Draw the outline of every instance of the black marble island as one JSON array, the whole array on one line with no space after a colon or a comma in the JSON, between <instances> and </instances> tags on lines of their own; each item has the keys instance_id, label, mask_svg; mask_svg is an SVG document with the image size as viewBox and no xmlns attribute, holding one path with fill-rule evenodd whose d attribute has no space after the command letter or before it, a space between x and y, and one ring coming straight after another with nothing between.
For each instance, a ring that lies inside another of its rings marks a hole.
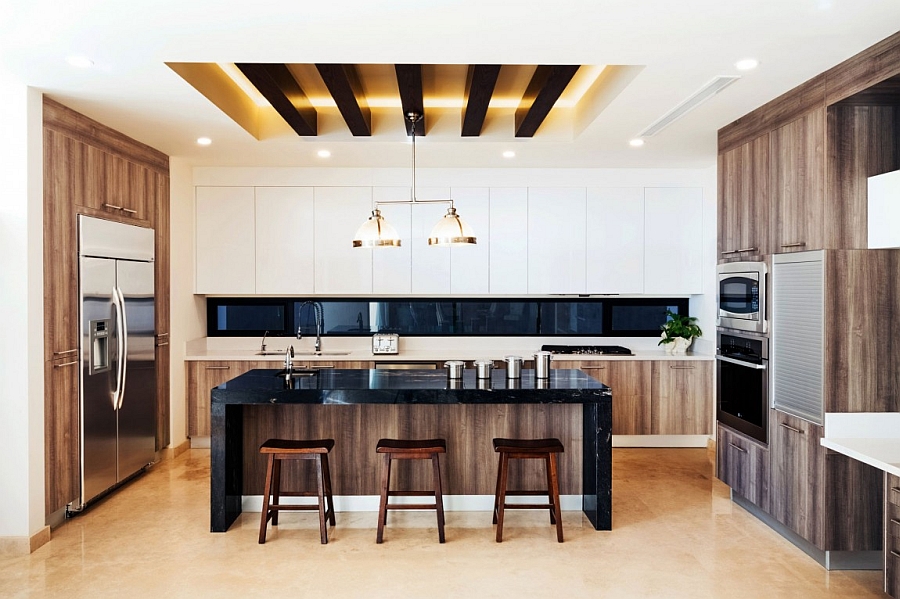
<instances>
[{"instance_id":1,"label":"black marble island","mask_svg":"<svg viewBox=\"0 0 900 599\"><path fill-rule=\"evenodd\" d=\"M494 370L491 380L475 379L475 370L465 370L462 380L451 380L443 370L324 369L316 371L300 371L288 380L273 370L252 370L211 390L211 532L225 532L240 514L244 487L244 431L245 409L278 411L280 406L402 405L459 406L498 405L582 404L582 440L581 494L583 511L597 530L611 530L611 392L608 388L580 370L553 369L548 379L535 379L533 370L523 370L521 379L507 380L505 370ZM490 463L478 467L494 471L497 465ZM489 446L490 437L482 441Z\"/></svg>"}]
</instances>

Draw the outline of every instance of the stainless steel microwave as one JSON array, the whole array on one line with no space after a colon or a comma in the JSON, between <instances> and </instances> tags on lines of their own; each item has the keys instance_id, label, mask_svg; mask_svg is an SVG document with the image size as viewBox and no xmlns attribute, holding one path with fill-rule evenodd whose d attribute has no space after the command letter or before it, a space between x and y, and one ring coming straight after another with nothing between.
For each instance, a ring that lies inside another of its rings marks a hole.
<instances>
[{"instance_id":1,"label":"stainless steel microwave","mask_svg":"<svg viewBox=\"0 0 900 599\"><path fill-rule=\"evenodd\" d=\"M766 282L767 268L765 262L756 261L752 262L733 262L720 264L717 268L717 326L726 328L759 333L767 333L766 306Z\"/></svg>"}]
</instances>

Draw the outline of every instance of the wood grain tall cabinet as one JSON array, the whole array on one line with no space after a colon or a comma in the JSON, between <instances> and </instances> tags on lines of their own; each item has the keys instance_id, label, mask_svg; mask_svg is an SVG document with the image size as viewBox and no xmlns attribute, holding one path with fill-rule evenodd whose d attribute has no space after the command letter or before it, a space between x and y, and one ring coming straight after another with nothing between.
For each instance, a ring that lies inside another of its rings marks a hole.
<instances>
[{"instance_id":1,"label":"wood grain tall cabinet","mask_svg":"<svg viewBox=\"0 0 900 599\"><path fill-rule=\"evenodd\" d=\"M44 250L45 411L45 505L48 518L61 510L80 493L78 370L79 318L78 295L77 215L82 214L144 227L156 228L156 318L158 374L157 419L157 450L169 444L169 358L167 344L169 328L169 161L167 156L46 97L43 104Z\"/></svg>"},{"instance_id":2,"label":"wood grain tall cabinet","mask_svg":"<svg viewBox=\"0 0 900 599\"><path fill-rule=\"evenodd\" d=\"M813 250L849 250L867 248L867 177L900 169L900 31L720 129L718 135L718 262L740 259L764 259L771 264L773 254ZM768 446L723 425L718 424L718 476L739 495L817 548L826 551L878 551L883 543L877 536L881 480L871 469L820 446L823 427L774 409L770 413ZM865 260L853 252L832 254L827 313L843 315L828 327L839 332L839 339L829 345L824 392L826 412L900 411L900 392L895 381L900 365L900 355L892 351L893 342L881 338L894 324L896 305L885 305L898 266ZM846 301L848 289L856 296L851 308ZM848 493L854 493L857 503L848 506ZM760 252L742 251L760 244Z\"/></svg>"}]
</instances>

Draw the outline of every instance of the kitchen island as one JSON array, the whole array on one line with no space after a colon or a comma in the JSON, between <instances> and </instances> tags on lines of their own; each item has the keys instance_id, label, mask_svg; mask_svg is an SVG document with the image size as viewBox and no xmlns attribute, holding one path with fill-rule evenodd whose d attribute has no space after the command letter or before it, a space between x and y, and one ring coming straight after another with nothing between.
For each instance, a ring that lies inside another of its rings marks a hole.
<instances>
[{"instance_id":1,"label":"kitchen island","mask_svg":"<svg viewBox=\"0 0 900 599\"><path fill-rule=\"evenodd\" d=\"M474 435L481 446L490 447L493 429L484 426L485 411L500 407L528 410L581 405L581 426L577 435L554 434L553 419L542 412L528 415L535 425L530 427L503 412L505 434L512 436L536 430L548 436L559 436L565 445L580 437L582 509L596 530L611 530L611 455L612 397L610 389L578 369L551 369L549 379L536 379L533 370L524 370L520 379L507 381L505 370L495 370L490 380L476 380L474 370L465 370L462 380L452 381L444 371L425 370L331 369L298 375L287 381L274 370L255 369L211 389L211 531L224 533L241 513L243 496L248 493L244 479L251 471L256 448L250 445L263 436L291 431L295 437L307 436L307 431L341 430L353 426L373 432L375 436L411 435L418 436L441 431L440 421L462 419L467 435ZM469 455L480 463L453 463L460 471L481 473L480 488L490 487L495 468L492 450L490 462L485 454ZM377 474L361 462L357 472L338 474L349 480L377 480ZM411 410L399 426L380 417L396 408ZM363 442L364 447L347 448L374 455L374 444ZM337 444L335 451L356 441L351 436ZM355 407L366 411L346 411Z\"/></svg>"}]
</instances>

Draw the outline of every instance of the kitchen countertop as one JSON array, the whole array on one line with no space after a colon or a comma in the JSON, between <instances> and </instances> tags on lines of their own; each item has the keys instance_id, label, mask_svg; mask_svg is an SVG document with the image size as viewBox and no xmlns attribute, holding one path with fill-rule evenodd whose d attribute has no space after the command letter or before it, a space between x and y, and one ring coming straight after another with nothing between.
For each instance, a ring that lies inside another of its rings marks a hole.
<instances>
[{"instance_id":1,"label":"kitchen countertop","mask_svg":"<svg viewBox=\"0 0 900 599\"><path fill-rule=\"evenodd\" d=\"M894 475L900 477L900 413L882 413L825 414L825 435L820 442L822 446Z\"/></svg>"}]
</instances>

